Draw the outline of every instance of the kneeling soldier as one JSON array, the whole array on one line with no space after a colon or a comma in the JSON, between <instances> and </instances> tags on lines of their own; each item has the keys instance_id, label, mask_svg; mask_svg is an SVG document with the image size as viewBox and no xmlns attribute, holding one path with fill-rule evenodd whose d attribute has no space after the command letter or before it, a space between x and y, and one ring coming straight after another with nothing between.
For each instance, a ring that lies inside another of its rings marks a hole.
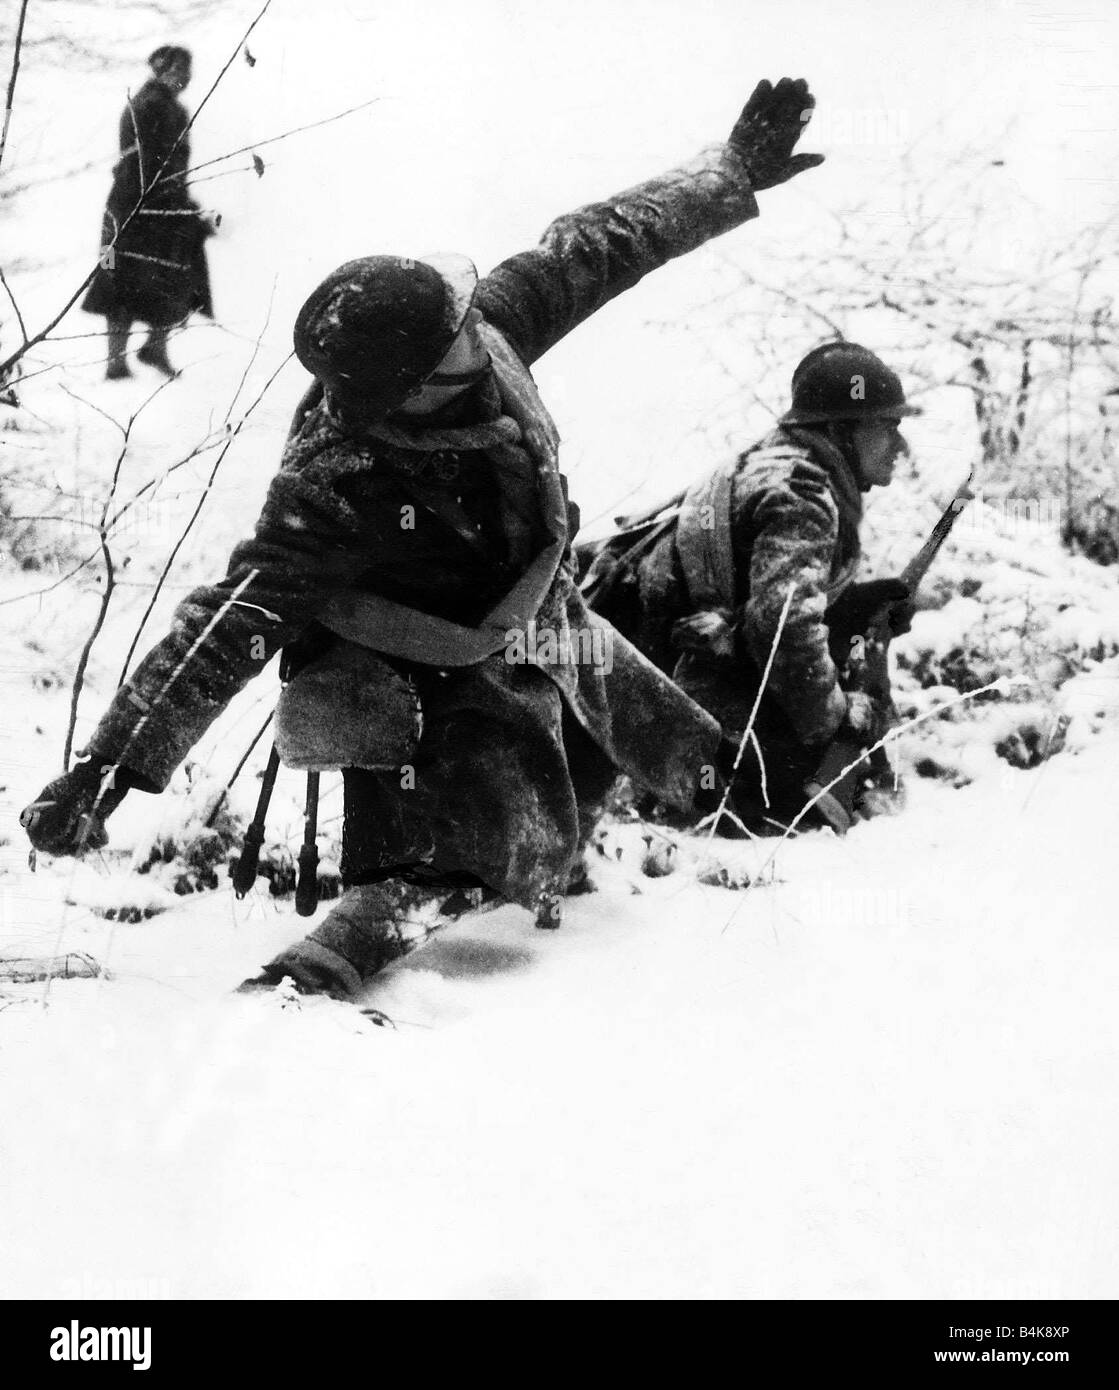
<instances>
[{"instance_id":1,"label":"kneeling soldier","mask_svg":"<svg viewBox=\"0 0 1119 1390\"><path fill-rule=\"evenodd\" d=\"M907 630L912 613L907 586L896 578L852 584L859 555L863 494L891 481L896 460L906 449L899 420L920 411L906 402L899 378L875 354L855 344L836 342L817 347L799 363L792 378L792 406L762 441L691 488L667 516L654 515L631 535L580 550L588 571L583 587L589 602L718 720L736 744L748 725L791 586L793 595L753 727L754 734L735 779L733 806L751 830L790 821L806 802L805 788L836 735L871 745L885 730L886 712L865 693L844 691L841 678L853 639L866 632L869 619L886 605L894 634Z\"/></svg>"}]
</instances>

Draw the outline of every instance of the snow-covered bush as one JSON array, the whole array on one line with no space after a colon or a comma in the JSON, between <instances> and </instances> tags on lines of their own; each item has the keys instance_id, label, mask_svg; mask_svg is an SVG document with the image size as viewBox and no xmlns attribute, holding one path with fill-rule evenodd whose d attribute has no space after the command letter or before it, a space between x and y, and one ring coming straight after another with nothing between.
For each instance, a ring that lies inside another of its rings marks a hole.
<instances>
[{"instance_id":1,"label":"snow-covered bush","mask_svg":"<svg viewBox=\"0 0 1119 1390\"><path fill-rule=\"evenodd\" d=\"M1119 654L1119 595L1112 573L1062 547L1060 511L1041 498L980 492L963 513L920 590L912 631L893 642L895 699L902 717L921 716L961 694L974 692L1002 677L1012 683L996 691L985 691L917 727L901 741L902 760L919 772L963 783L1001 762L1016 768L1031 767L1065 748L1075 749L1119 709L1116 658ZM916 471L873 499L867 520L865 569L870 573L896 572L918 547L947 498L930 496Z\"/></svg>"}]
</instances>

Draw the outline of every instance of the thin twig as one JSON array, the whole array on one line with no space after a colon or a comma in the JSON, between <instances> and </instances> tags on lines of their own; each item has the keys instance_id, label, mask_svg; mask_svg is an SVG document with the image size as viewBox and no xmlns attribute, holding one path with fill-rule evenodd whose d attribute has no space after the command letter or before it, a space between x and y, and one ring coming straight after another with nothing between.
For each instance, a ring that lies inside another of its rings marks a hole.
<instances>
[{"instance_id":1,"label":"thin twig","mask_svg":"<svg viewBox=\"0 0 1119 1390\"><path fill-rule=\"evenodd\" d=\"M189 453L168 466L159 473L138 487L135 493L115 512L110 520L110 529L114 528L122 519L141 499L145 494L160 486L176 471L211 449L216 448L225 436L224 430L219 438L209 438L196 445ZM165 500L170 500L186 495L185 493L170 494Z\"/></svg>"},{"instance_id":2,"label":"thin twig","mask_svg":"<svg viewBox=\"0 0 1119 1390\"><path fill-rule=\"evenodd\" d=\"M7 89L3 126L0 132L0 165L2 163L7 141L14 101L14 95L20 63L24 26L29 0L21 0L21 7L15 36L11 71Z\"/></svg>"},{"instance_id":3,"label":"thin twig","mask_svg":"<svg viewBox=\"0 0 1119 1390\"><path fill-rule=\"evenodd\" d=\"M173 472L184 466L205 451L218 446L216 439L199 444L190 454L170 465L162 474L145 482L130 499L122 504L109 520L107 529L112 532L119 522L144 494L160 484ZM0 607L38 597L41 598L66 583L95 560L100 551L94 550L76 565L50 584L41 588L0 600ZM73 524L83 524L95 529L95 523L75 523L72 519L47 517L48 520L66 520ZM74 399L82 400L74 392ZM126 582L118 581L118 588ZM63 492L62 496L74 496Z\"/></svg>"},{"instance_id":4,"label":"thin twig","mask_svg":"<svg viewBox=\"0 0 1119 1390\"><path fill-rule=\"evenodd\" d=\"M18 323L24 344L28 343L28 336L24 320L18 304L4 274L2 267L0 267L0 282L10 301Z\"/></svg>"},{"instance_id":5,"label":"thin twig","mask_svg":"<svg viewBox=\"0 0 1119 1390\"><path fill-rule=\"evenodd\" d=\"M253 348L244 368L224 418L225 423L228 424L241 392L259 354L263 339L269 328L278 278L277 274L273 280L263 326L255 340Z\"/></svg>"},{"instance_id":6,"label":"thin twig","mask_svg":"<svg viewBox=\"0 0 1119 1390\"><path fill-rule=\"evenodd\" d=\"M784 602L757 693L738 747L737 753L718 808L713 815L708 837L709 842L713 839L718 825L724 812L747 745L751 738L757 713L765 691L797 586L795 582L790 585Z\"/></svg>"},{"instance_id":7,"label":"thin twig","mask_svg":"<svg viewBox=\"0 0 1119 1390\"><path fill-rule=\"evenodd\" d=\"M122 426L97 407L92 408L116 425L122 435L122 443L114 466L109 489L103 504L98 525L99 544L105 567L106 582L93 628L80 653L72 685L68 724L64 743L63 773L69 768L81 692L84 685L84 676L93 646L103 627L115 585L115 568L109 544L110 529L108 524L109 510L114 499L125 457L128 451L132 429L143 412L168 383L164 382L154 389L129 419L126 425Z\"/></svg>"},{"instance_id":8,"label":"thin twig","mask_svg":"<svg viewBox=\"0 0 1119 1390\"><path fill-rule=\"evenodd\" d=\"M126 435L126 429L115 417L94 402L87 399L71 389L64 381L59 385L63 393L100 416L113 426L119 434Z\"/></svg>"},{"instance_id":9,"label":"thin twig","mask_svg":"<svg viewBox=\"0 0 1119 1390\"><path fill-rule=\"evenodd\" d=\"M331 116L249 145L240 148L196 165L173 178L185 178L198 171L242 154L253 152L268 145L281 141L297 134L329 124L379 102L382 98L376 97Z\"/></svg>"},{"instance_id":10,"label":"thin twig","mask_svg":"<svg viewBox=\"0 0 1119 1390\"><path fill-rule=\"evenodd\" d=\"M864 750L806 802L787 826L753 881L759 881L772 864L786 839L824 796L850 773L879 749L899 738L910 729L942 713L946 710L994 690L1005 690L1007 686L1023 683L1018 678L1002 676L974 690L962 693L890 729L872 745ZM732 913L723 928L725 933L740 909L741 903Z\"/></svg>"},{"instance_id":11,"label":"thin twig","mask_svg":"<svg viewBox=\"0 0 1119 1390\"><path fill-rule=\"evenodd\" d=\"M259 575L259 569L253 568L214 615L167 678L134 727L113 764L104 774L94 802L86 816L74 852L74 863L71 878L77 869L77 860L83 852L96 822L96 815L108 790L113 788L116 776L136 741L171 689L225 615L237 602L241 595ZM67 923L67 914L65 908L59 924L54 953L55 959L61 954L62 942ZM48 1007L52 975L48 974L44 986L42 1008Z\"/></svg>"},{"instance_id":12,"label":"thin twig","mask_svg":"<svg viewBox=\"0 0 1119 1390\"><path fill-rule=\"evenodd\" d=\"M63 773L69 769L80 696L84 683L84 677L91 650L103 627L115 585L115 571L106 531L103 524L99 534L100 549L104 560L106 580L95 622L79 656L72 685L68 722L63 755Z\"/></svg>"},{"instance_id":13,"label":"thin twig","mask_svg":"<svg viewBox=\"0 0 1119 1390\"><path fill-rule=\"evenodd\" d=\"M212 826L232 787L252 753L269 726L273 718L274 711L270 710L268 715L236 766L215 802L213 807L205 822L207 828Z\"/></svg>"},{"instance_id":14,"label":"thin twig","mask_svg":"<svg viewBox=\"0 0 1119 1390\"><path fill-rule=\"evenodd\" d=\"M79 855L89 837L93 817L103 800L105 792L113 787L115 774L120 771L133 746L175 683L222 619L238 602L241 596L260 574L259 568L253 568L214 615L167 678L155 697L147 706L102 782L76 849Z\"/></svg>"},{"instance_id":15,"label":"thin twig","mask_svg":"<svg viewBox=\"0 0 1119 1390\"><path fill-rule=\"evenodd\" d=\"M179 552L195 523L209 494L225 456L244 425L264 396L271 385L295 353L289 353L268 379L255 399L232 431L214 464L204 488L192 513L171 552L155 585L148 604L127 652L118 683L118 689L124 682L141 636Z\"/></svg>"},{"instance_id":16,"label":"thin twig","mask_svg":"<svg viewBox=\"0 0 1119 1390\"><path fill-rule=\"evenodd\" d=\"M99 531L100 529L98 523L68 516L38 513L10 513L5 515L5 521L28 522L51 522L72 526L83 527Z\"/></svg>"},{"instance_id":17,"label":"thin twig","mask_svg":"<svg viewBox=\"0 0 1119 1390\"><path fill-rule=\"evenodd\" d=\"M37 597L41 598L67 582L96 559L99 551L95 549L84 559L52 583L36 590L6 598L0 599L0 607Z\"/></svg>"}]
</instances>

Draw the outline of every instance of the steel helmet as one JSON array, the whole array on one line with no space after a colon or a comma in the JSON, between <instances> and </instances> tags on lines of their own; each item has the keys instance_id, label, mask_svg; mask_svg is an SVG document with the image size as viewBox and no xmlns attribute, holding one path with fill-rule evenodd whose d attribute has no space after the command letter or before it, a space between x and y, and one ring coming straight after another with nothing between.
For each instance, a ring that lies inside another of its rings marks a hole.
<instances>
[{"instance_id":1,"label":"steel helmet","mask_svg":"<svg viewBox=\"0 0 1119 1390\"><path fill-rule=\"evenodd\" d=\"M899 377L873 352L857 344L838 341L822 345L809 352L796 367L792 379L792 406L780 419L783 424L802 425L845 420L853 421L910 416L921 414L920 408L907 403Z\"/></svg>"},{"instance_id":2,"label":"steel helmet","mask_svg":"<svg viewBox=\"0 0 1119 1390\"><path fill-rule=\"evenodd\" d=\"M295 352L301 363L322 382L334 405L359 420L376 421L395 409L433 373L466 319L479 278L474 265L466 256L442 255L413 259L390 256L370 256L343 263L314 290L298 313L293 334Z\"/></svg>"}]
</instances>

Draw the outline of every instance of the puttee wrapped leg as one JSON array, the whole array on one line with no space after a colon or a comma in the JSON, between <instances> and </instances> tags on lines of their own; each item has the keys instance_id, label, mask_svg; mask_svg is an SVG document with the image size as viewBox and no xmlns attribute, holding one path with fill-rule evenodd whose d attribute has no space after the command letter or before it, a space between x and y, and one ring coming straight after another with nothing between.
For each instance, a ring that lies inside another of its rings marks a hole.
<instances>
[{"instance_id":1,"label":"puttee wrapped leg","mask_svg":"<svg viewBox=\"0 0 1119 1390\"><path fill-rule=\"evenodd\" d=\"M389 879L350 888L326 917L306 938L281 952L265 966L261 975L242 984L242 991L273 986L289 976L302 993L324 993L336 998L350 998L359 993L365 982L391 962L419 947L447 919L439 914L440 901L447 896L447 889Z\"/></svg>"}]
</instances>

